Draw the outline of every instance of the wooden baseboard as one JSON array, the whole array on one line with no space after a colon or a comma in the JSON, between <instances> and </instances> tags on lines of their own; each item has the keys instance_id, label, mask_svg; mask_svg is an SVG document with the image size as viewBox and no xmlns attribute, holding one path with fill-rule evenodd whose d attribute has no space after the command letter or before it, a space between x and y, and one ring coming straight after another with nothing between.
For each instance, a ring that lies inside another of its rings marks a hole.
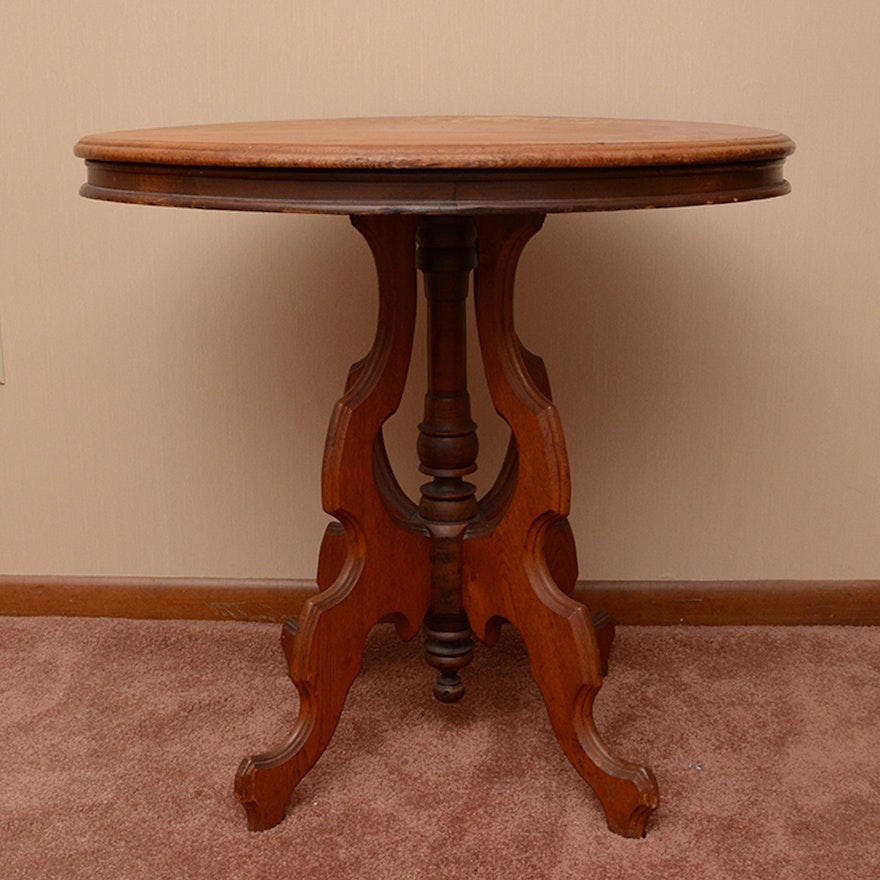
<instances>
[{"instance_id":1,"label":"wooden baseboard","mask_svg":"<svg viewBox=\"0 0 880 880\"><path fill-rule=\"evenodd\" d=\"M0 576L0 616L58 616L113 617L135 619L193 619L280 622L298 614L307 598L317 592L314 581L238 579L208 579L80 577Z\"/></svg>"},{"instance_id":2,"label":"wooden baseboard","mask_svg":"<svg viewBox=\"0 0 880 880\"><path fill-rule=\"evenodd\" d=\"M579 582L575 596L592 609L606 608L618 623L629 625L880 625L880 581L826 581L768 580L764 581L661 581Z\"/></svg>"},{"instance_id":3,"label":"wooden baseboard","mask_svg":"<svg viewBox=\"0 0 880 880\"><path fill-rule=\"evenodd\" d=\"M593 611L605 609L622 625L880 625L880 581L776 581L579 581L575 595ZM313 580L210 579L0 576L0 615L110 617L138 619L194 619L280 622L299 613L305 600L317 592Z\"/></svg>"}]
</instances>

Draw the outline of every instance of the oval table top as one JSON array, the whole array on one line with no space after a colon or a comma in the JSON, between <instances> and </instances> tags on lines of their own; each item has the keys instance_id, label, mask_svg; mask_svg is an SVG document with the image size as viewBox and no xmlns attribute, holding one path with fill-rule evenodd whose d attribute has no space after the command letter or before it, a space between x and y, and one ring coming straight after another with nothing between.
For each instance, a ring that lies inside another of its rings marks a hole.
<instances>
[{"instance_id":1,"label":"oval table top","mask_svg":"<svg viewBox=\"0 0 880 880\"><path fill-rule=\"evenodd\" d=\"M81 189L84 196L109 200L194 207L329 213L455 213L600 210L738 201L780 195L790 190L781 167L795 146L787 136L770 130L722 124L647 120L553 117L438 116L300 120L186 126L93 134L79 140L74 152L88 164L88 183Z\"/></svg>"}]
</instances>

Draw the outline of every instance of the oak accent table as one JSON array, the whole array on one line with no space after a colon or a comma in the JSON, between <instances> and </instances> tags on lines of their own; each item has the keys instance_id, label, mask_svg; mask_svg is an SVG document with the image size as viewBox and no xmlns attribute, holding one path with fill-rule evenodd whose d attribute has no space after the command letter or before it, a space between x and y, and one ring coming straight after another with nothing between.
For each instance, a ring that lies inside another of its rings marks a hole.
<instances>
[{"instance_id":1,"label":"oak accent table","mask_svg":"<svg viewBox=\"0 0 880 880\"><path fill-rule=\"evenodd\" d=\"M293 121L181 127L92 135L79 140L75 153L86 160L88 177L82 195L111 201L182 207L348 215L372 251L378 275L379 313L375 342L367 356L352 367L330 424L323 466L323 507L335 519L322 541L317 577L320 591L281 634L291 677L300 694L299 718L287 741L272 751L245 759L237 773L235 791L255 831L281 822L293 789L327 747L361 663L363 644L373 624L390 617L404 640L424 629L427 659L440 673L433 690L440 700L453 701L464 693L459 672L471 659L474 637L492 645L504 620L518 627L558 740L569 759L598 796L611 830L628 837L642 836L659 795L650 769L618 759L603 743L591 715L614 630L606 616L594 620L572 596L578 565L568 520L570 481L563 436L543 362L520 343L513 322L514 276L519 256L548 213L715 204L771 197L789 192L782 165L795 146L782 133L717 124L584 118L418 117ZM417 503L405 495L392 472L383 442L383 424L399 406L409 365L415 321L417 269L423 273L428 315L428 371L424 419L418 427L419 469L428 477ZM478 442L466 382L466 300L472 271L478 333L486 379L495 408L511 429L508 452L492 489L481 499L467 478L476 468Z\"/></svg>"}]
</instances>

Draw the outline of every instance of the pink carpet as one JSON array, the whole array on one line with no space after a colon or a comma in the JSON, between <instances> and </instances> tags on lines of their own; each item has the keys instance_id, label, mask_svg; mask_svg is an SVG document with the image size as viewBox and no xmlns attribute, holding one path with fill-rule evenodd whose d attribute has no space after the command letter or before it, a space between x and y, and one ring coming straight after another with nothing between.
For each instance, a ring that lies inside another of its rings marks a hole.
<instances>
[{"instance_id":1,"label":"pink carpet","mask_svg":"<svg viewBox=\"0 0 880 880\"><path fill-rule=\"evenodd\" d=\"M0 780L0 876L3 880L297 878L444 878L679 878L868 879L880 877L880 628L621 628L612 656L612 671L597 701L597 722L618 755L650 764L660 783L662 803L642 841L625 840L608 833L594 797L557 748L517 634L509 628L492 651L480 650L466 675L468 692L462 705L442 706L430 696L431 675L416 644L401 644L388 626L376 628L335 738L319 764L299 787L285 823L265 833L250 833L231 787L239 759L284 737L296 714L295 690L285 676L276 625L3 617L0 621Z\"/></svg>"}]
</instances>

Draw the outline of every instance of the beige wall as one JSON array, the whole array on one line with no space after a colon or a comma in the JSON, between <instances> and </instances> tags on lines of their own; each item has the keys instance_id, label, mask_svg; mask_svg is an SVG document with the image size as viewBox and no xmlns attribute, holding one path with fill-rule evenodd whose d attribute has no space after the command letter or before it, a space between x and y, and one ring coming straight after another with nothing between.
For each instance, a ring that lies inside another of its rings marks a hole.
<instances>
[{"instance_id":1,"label":"beige wall","mask_svg":"<svg viewBox=\"0 0 880 880\"><path fill-rule=\"evenodd\" d=\"M880 226L877 172L880 5L871 0L838 4L748 0L733 3L561 0L251 0L82 0L74 4L3 0L0 18L0 304L7 384L0 387L0 574L311 577L322 524L318 477L326 420L349 362L365 353L374 313L367 249L343 219L174 211L86 202L75 195L84 170L70 150L79 135L113 128L240 119L410 113L518 113L689 118L767 126L787 132L800 148L787 167L795 192L785 199L718 208L550 218L523 258L519 306L523 338L546 357L567 432L575 482L573 519L585 578L876 578L880 572ZM418 418L419 394L415 388L392 429L398 462L413 461L411 423ZM501 440L487 434L486 477Z\"/></svg>"}]
</instances>

